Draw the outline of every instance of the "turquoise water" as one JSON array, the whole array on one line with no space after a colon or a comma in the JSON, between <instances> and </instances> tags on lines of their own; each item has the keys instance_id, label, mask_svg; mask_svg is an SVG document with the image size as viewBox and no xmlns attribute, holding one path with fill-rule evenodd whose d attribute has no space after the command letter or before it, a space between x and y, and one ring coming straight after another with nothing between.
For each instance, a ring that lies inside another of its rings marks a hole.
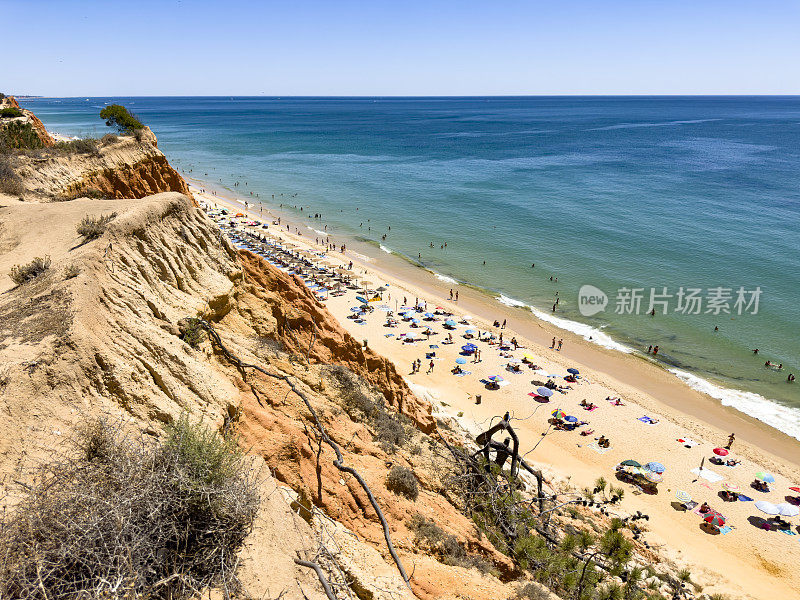
<instances>
[{"instance_id":1,"label":"turquoise water","mask_svg":"<svg viewBox=\"0 0 800 600\"><path fill-rule=\"evenodd\" d=\"M800 383L786 384L787 373L800 371L800 97L534 97L528 98L152 98L39 99L24 101L53 131L73 135L101 135L108 130L96 114L108 101L126 104L157 132L160 147L177 167L193 177L209 180L249 196L250 190L270 205L282 203L324 216L310 226L373 240L441 275L494 290L506 302L532 306L549 318L557 290L560 300L555 317L593 340L623 349L659 345L659 358L693 384L800 439ZM730 314L687 314L676 312L678 288L699 288L705 300L710 288L731 288ZM609 295L607 310L587 318L579 313L578 290L589 283ZM617 290L624 287L644 289L640 314L616 314ZM757 314L736 314L736 289L761 290ZM645 316L651 287L671 293L667 315ZM781 371L763 367L766 360L784 364Z\"/></svg>"}]
</instances>

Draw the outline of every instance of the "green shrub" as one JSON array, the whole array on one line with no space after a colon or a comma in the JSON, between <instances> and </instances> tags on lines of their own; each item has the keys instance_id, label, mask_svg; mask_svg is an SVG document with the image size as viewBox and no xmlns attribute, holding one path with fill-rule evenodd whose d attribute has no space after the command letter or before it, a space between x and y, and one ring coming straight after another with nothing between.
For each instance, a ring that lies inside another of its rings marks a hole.
<instances>
[{"instance_id":1,"label":"green shrub","mask_svg":"<svg viewBox=\"0 0 800 600\"><path fill-rule=\"evenodd\" d=\"M184 320L181 327L182 331L181 339L193 348L197 349L202 342L206 339L206 333L204 328L200 324L200 319L192 317Z\"/></svg>"},{"instance_id":2,"label":"green shrub","mask_svg":"<svg viewBox=\"0 0 800 600\"><path fill-rule=\"evenodd\" d=\"M11 149L39 149L45 146L30 123L19 121L11 121L4 126L0 131L0 144Z\"/></svg>"},{"instance_id":3,"label":"green shrub","mask_svg":"<svg viewBox=\"0 0 800 600\"><path fill-rule=\"evenodd\" d=\"M49 256L43 257L36 257L29 263L25 265L17 265L13 266L9 275L13 282L19 286L34 279L49 269L51 265L51 260Z\"/></svg>"},{"instance_id":4,"label":"green shrub","mask_svg":"<svg viewBox=\"0 0 800 600\"><path fill-rule=\"evenodd\" d=\"M125 107L121 105L114 104L107 106L101 110L100 117L105 120L107 126L114 127L121 133L126 134L132 134L137 130L144 129L144 124Z\"/></svg>"},{"instance_id":5,"label":"green shrub","mask_svg":"<svg viewBox=\"0 0 800 600\"><path fill-rule=\"evenodd\" d=\"M14 118L23 116L23 112L19 109L15 107L7 107L0 109L0 118Z\"/></svg>"},{"instance_id":6,"label":"green shrub","mask_svg":"<svg viewBox=\"0 0 800 600\"><path fill-rule=\"evenodd\" d=\"M236 569L239 551L252 526L260 501L249 463L237 449L236 441L182 419L171 426L162 444L145 438L130 437L102 422L90 424L80 434L74 451L59 457L55 463L44 466L13 512L3 514L0 523L0 597L42 599L157 598L179 600L197 597L198 591L220 586L226 597L237 590Z\"/></svg>"},{"instance_id":7,"label":"green shrub","mask_svg":"<svg viewBox=\"0 0 800 600\"><path fill-rule=\"evenodd\" d=\"M386 488L411 500L416 500L419 495L419 487L418 482L412 471L404 466L396 465L391 468L386 479Z\"/></svg>"},{"instance_id":8,"label":"green shrub","mask_svg":"<svg viewBox=\"0 0 800 600\"><path fill-rule=\"evenodd\" d=\"M105 232L108 224L117 216L116 212L97 217L85 216L77 226L76 229L77 233L83 237L85 242L98 238Z\"/></svg>"},{"instance_id":9,"label":"green shrub","mask_svg":"<svg viewBox=\"0 0 800 600\"><path fill-rule=\"evenodd\" d=\"M104 144L110 144L118 142L119 139L118 136L109 133L102 136L101 141Z\"/></svg>"}]
</instances>

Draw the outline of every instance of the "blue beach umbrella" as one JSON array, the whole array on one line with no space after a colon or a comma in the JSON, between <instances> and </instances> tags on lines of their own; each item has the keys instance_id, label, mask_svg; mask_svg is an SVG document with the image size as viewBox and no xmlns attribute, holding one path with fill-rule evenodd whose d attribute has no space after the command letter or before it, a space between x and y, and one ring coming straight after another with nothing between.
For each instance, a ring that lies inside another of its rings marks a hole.
<instances>
[{"instance_id":1,"label":"blue beach umbrella","mask_svg":"<svg viewBox=\"0 0 800 600\"><path fill-rule=\"evenodd\" d=\"M418 319L411 319L411 322L415 324L419 324L420 322L420 320Z\"/></svg>"},{"instance_id":2,"label":"blue beach umbrella","mask_svg":"<svg viewBox=\"0 0 800 600\"><path fill-rule=\"evenodd\" d=\"M563 419L567 422L574 423L578 421L577 417L571 416L567 416Z\"/></svg>"},{"instance_id":3,"label":"blue beach umbrella","mask_svg":"<svg viewBox=\"0 0 800 600\"><path fill-rule=\"evenodd\" d=\"M645 465L645 469L655 473L663 473L666 469L664 465L660 463L656 462L650 462Z\"/></svg>"},{"instance_id":4,"label":"blue beach umbrella","mask_svg":"<svg viewBox=\"0 0 800 600\"><path fill-rule=\"evenodd\" d=\"M465 333L473 335L476 334L476 331L472 329L469 329L465 331Z\"/></svg>"},{"instance_id":5,"label":"blue beach umbrella","mask_svg":"<svg viewBox=\"0 0 800 600\"><path fill-rule=\"evenodd\" d=\"M772 474L764 472L760 472L756 473L755 478L765 482L768 483L772 483L776 480Z\"/></svg>"},{"instance_id":6,"label":"blue beach umbrella","mask_svg":"<svg viewBox=\"0 0 800 600\"><path fill-rule=\"evenodd\" d=\"M536 391L536 392L539 396L546 397L551 397L553 394L553 390L550 389L545 387L538 387Z\"/></svg>"},{"instance_id":7,"label":"blue beach umbrella","mask_svg":"<svg viewBox=\"0 0 800 600\"><path fill-rule=\"evenodd\" d=\"M451 320L447 320L446 322L445 320L445 325L447 325L449 327L456 327L457 325L457 323L455 321Z\"/></svg>"},{"instance_id":8,"label":"blue beach umbrella","mask_svg":"<svg viewBox=\"0 0 800 600\"><path fill-rule=\"evenodd\" d=\"M368 302L368 300L362 296L356 296L356 300L362 303L367 304Z\"/></svg>"},{"instance_id":9,"label":"blue beach umbrella","mask_svg":"<svg viewBox=\"0 0 800 600\"><path fill-rule=\"evenodd\" d=\"M424 317L431 319L433 319L435 315L429 312L425 312L427 313L424 313Z\"/></svg>"},{"instance_id":10,"label":"blue beach umbrella","mask_svg":"<svg viewBox=\"0 0 800 600\"><path fill-rule=\"evenodd\" d=\"M578 375L579 374L579 370L574 368L569 368L568 367L567 372L574 375Z\"/></svg>"},{"instance_id":11,"label":"blue beach umbrella","mask_svg":"<svg viewBox=\"0 0 800 600\"><path fill-rule=\"evenodd\" d=\"M351 306L350 311L355 312L361 312L362 309L359 307L352 307Z\"/></svg>"},{"instance_id":12,"label":"blue beach umbrella","mask_svg":"<svg viewBox=\"0 0 800 600\"><path fill-rule=\"evenodd\" d=\"M467 359L463 357L458 357L455 362L458 364L465 364L467 363Z\"/></svg>"},{"instance_id":13,"label":"blue beach umbrella","mask_svg":"<svg viewBox=\"0 0 800 600\"><path fill-rule=\"evenodd\" d=\"M462 351L469 353L474 352L477 348L477 346L473 344L467 344L463 346L462 347Z\"/></svg>"}]
</instances>

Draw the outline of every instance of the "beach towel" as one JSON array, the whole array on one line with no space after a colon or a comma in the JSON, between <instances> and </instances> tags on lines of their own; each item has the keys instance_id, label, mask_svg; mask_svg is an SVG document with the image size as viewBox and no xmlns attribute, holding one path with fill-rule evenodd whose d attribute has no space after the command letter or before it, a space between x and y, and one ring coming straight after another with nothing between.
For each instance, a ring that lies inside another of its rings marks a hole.
<instances>
[{"instance_id":1,"label":"beach towel","mask_svg":"<svg viewBox=\"0 0 800 600\"><path fill-rule=\"evenodd\" d=\"M693 512L699 505L696 501L690 501L684 504L685 508L686 506L687 511Z\"/></svg>"},{"instance_id":2,"label":"beach towel","mask_svg":"<svg viewBox=\"0 0 800 600\"><path fill-rule=\"evenodd\" d=\"M389 334L385 334L385 336L383 336L388 338L390 337L394 337L395 334L391 333L387 333Z\"/></svg>"},{"instance_id":3,"label":"beach towel","mask_svg":"<svg viewBox=\"0 0 800 600\"><path fill-rule=\"evenodd\" d=\"M658 424L658 421L654 422L653 419L646 415L636 419L646 424L652 425L657 424Z\"/></svg>"},{"instance_id":4,"label":"beach towel","mask_svg":"<svg viewBox=\"0 0 800 600\"><path fill-rule=\"evenodd\" d=\"M738 496L738 500L741 501L746 502L753 501L753 498L751 498L743 494L739 494Z\"/></svg>"},{"instance_id":5,"label":"beach towel","mask_svg":"<svg viewBox=\"0 0 800 600\"><path fill-rule=\"evenodd\" d=\"M604 454L613 449L611 447L607 448L603 448L599 446L599 445L596 441L591 443L586 446L591 449L600 454Z\"/></svg>"},{"instance_id":6,"label":"beach towel","mask_svg":"<svg viewBox=\"0 0 800 600\"><path fill-rule=\"evenodd\" d=\"M460 372L462 373L455 373L456 376L461 377L472 374L472 372L464 371Z\"/></svg>"},{"instance_id":7,"label":"beach towel","mask_svg":"<svg viewBox=\"0 0 800 600\"><path fill-rule=\"evenodd\" d=\"M432 344L428 346L430 347L428 348L434 349L438 349L439 346L436 344Z\"/></svg>"},{"instance_id":8,"label":"beach towel","mask_svg":"<svg viewBox=\"0 0 800 600\"><path fill-rule=\"evenodd\" d=\"M798 535L797 533L789 529L779 529L779 531L787 535L794 536Z\"/></svg>"},{"instance_id":9,"label":"beach towel","mask_svg":"<svg viewBox=\"0 0 800 600\"><path fill-rule=\"evenodd\" d=\"M721 535L725 535L734 529L734 528L735 527L726 525L718 529Z\"/></svg>"},{"instance_id":10,"label":"beach towel","mask_svg":"<svg viewBox=\"0 0 800 600\"><path fill-rule=\"evenodd\" d=\"M596 406L590 407L592 408L585 407L584 410L591 412L597 409L598 407Z\"/></svg>"},{"instance_id":11,"label":"beach towel","mask_svg":"<svg viewBox=\"0 0 800 600\"><path fill-rule=\"evenodd\" d=\"M724 477L708 469L704 468L695 468L690 470L690 472L709 481L713 483L721 481L725 478Z\"/></svg>"},{"instance_id":12,"label":"beach towel","mask_svg":"<svg viewBox=\"0 0 800 600\"><path fill-rule=\"evenodd\" d=\"M696 504L696 506L689 511L697 515L708 514L706 513L700 513L700 509L701 505L700 504Z\"/></svg>"},{"instance_id":13,"label":"beach towel","mask_svg":"<svg viewBox=\"0 0 800 600\"><path fill-rule=\"evenodd\" d=\"M689 438L678 438L677 441L681 444L688 448L691 448L698 445L698 443L693 440Z\"/></svg>"}]
</instances>

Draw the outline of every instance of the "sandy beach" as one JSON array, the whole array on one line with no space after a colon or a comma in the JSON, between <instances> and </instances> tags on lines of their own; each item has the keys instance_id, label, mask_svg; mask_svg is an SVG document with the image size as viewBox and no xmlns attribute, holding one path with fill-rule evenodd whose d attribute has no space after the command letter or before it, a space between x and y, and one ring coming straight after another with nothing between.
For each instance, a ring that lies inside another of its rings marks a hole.
<instances>
[{"instance_id":1,"label":"sandy beach","mask_svg":"<svg viewBox=\"0 0 800 600\"><path fill-rule=\"evenodd\" d=\"M646 540L680 564L685 564L706 593L723 593L732 597L792 598L800 581L795 565L800 558L798 517L790 518L794 535L760 528L761 519L769 516L756 509L754 501L765 500L777 504L800 496L788 487L800 485L800 442L692 389L642 355L613 352L535 318L529 311L502 305L474 289L454 286L397 258L371 256L367 247L349 242L346 254L329 252L326 259L337 264L353 261L355 274L387 290L361 324L351 317L357 291L323 301L327 308L354 337L395 362L416 394L429 400L436 411L453 418L473 435L486 428L492 419L510 411L528 461L543 467L552 479L567 479L577 489L592 487L599 476L626 490L619 512L629 514L640 511L648 516ZM386 314L404 305L413 306L415 299L427 303L427 311L452 312L455 320L470 314L469 325L460 324L451 332L454 344L444 344L443 316L414 328L402 319L397 327L386 327ZM639 493L634 486L614 480L614 467L627 458L643 463L657 461L666 467L657 494ZM698 503L706 502L726 517L729 528L714 534L703 528L700 514L676 510L676 491L685 491ZM282 229L272 226L264 233L321 251L311 238L291 232L308 231L305 223L287 223L283 214ZM517 339L519 349L501 352L498 345L463 337L468 329ZM725 446L731 431L737 435L729 456L742 462L734 467L710 464L714 448ZM548 422L557 408L588 424L571 431L557 430ZM193 190L200 203L246 212L237 200ZM460 367L468 373L457 376L451 372L466 342L474 342L481 351L481 361L476 363L470 355ZM569 388L540 403L529 394L549 379ZM751 501L724 502L720 495L724 485L738 486ZM758 471L774 474L770 492L757 491L750 485ZM539 369L522 364L520 373L511 372L506 365L525 354ZM499 389L491 390L481 381L496 374L505 380ZM275 216L257 208L248 214L269 224ZM580 370L578 382L565 383L568 367ZM610 440L610 449L600 449L594 440L602 434ZM421 341L404 344L400 335L415 332ZM549 348L553 337L564 340L561 351ZM459 289L459 302L449 300L449 289ZM434 332L429 340L420 333L428 324ZM412 361L422 360L420 372L412 374ZM491 326L494 321L508 321L505 330ZM607 397L620 397L622 406L606 401ZM691 470L704 466L703 477ZM581 401L597 406L587 411Z\"/></svg>"}]
</instances>

